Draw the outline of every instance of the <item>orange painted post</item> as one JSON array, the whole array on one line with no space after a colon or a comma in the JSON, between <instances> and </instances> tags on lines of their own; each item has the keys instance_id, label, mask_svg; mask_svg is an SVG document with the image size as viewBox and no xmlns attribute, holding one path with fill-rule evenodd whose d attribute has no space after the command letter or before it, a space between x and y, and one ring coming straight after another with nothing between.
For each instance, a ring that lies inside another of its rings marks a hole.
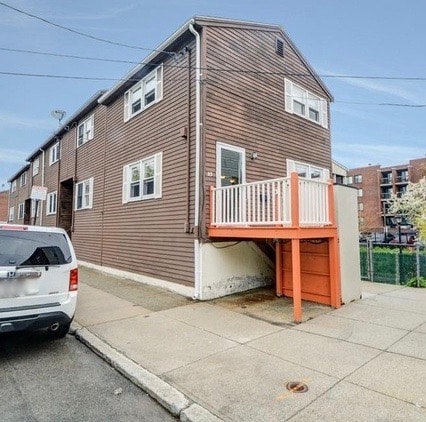
<instances>
[{"instance_id":1,"label":"orange painted post","mask_svg":"<svg viewBox=\"0 0 426 422\"><path fill-rule=\"evenodd\" d=\"M341 305L341 291L340 268L340 263L338 242L337 235L328 239L329 245L329 251L330 273L330 296L331 306L338 309Z\"/></svg>"},{"instance_id":2,"label":"orange painted post","mask_svg":"<svg viewBox=\"0 0 426 422\"><path fill-rule=\"evenodd\" d=\"M292 172L294 173L291 173L290 181L291 197L291 215L292 227L299 227L299 178L297 172Z\"/></svg>"},{"instance_id":3,"label":"orange painted post","mask_svg":"<svg viewBox=\"0 0 426 422\"><path fill-rule=\"evenodd\" d=\"M328 205L329 219L332 226L335 226L335 210L334 193L334 189L333 180L329 180L328 193Z\"/></svg>"},{"instance_id":4,"label":"orange painted post","mask_svg":"<svg viewBox=\"0 0 426 422\"><path fill-rule=\"evenodd\" d=\"M279 297L283 296L283 245L279 239L276 243L276 250L275 248L276 254L276 295Z\"/></svg>"},{"instance_id":5,"label":"orange painted post","mask_svg":"<svg viewBox=\"0 0 426 422\"><path fill-rule=\"evenodd\" d=\"M294 321L299 324L302 320L302 311L301 288L301 275L300 252L300 239L291 239L292 251L292 259L293 295Z\"/></svg>"}]
</instances>

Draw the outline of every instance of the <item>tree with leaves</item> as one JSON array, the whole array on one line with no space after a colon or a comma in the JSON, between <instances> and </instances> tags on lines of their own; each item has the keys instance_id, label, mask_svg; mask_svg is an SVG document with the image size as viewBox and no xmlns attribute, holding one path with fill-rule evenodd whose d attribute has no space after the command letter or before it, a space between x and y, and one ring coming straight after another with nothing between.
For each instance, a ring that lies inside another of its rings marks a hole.
<instances>
[{"instance_id":1,"label":"tree with leaves","mask_svg":"<svg viewBox=\"0 0 426 422\"><path fill-rule=\"evenodd\" d=\"M389 212L396 215L401 214L406 216L415 226L418 230L419 236L419 240L426 241L426 176L418 182L409 184L406 192L399 196L394 193L391 198Z\"/></svg>"}]
</instances>

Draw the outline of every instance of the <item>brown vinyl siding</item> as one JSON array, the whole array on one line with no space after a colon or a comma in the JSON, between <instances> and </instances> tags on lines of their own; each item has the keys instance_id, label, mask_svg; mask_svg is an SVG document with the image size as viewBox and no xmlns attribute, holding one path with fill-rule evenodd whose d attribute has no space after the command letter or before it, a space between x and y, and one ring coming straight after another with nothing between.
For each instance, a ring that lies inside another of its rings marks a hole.
<instances>
[{"instance_id":1,"label":"brown vinyl siding","mask_svg":"<svg viewBox=\"0 0 426 422\"><path fill-rule=\"evenodd\" d=\"M153 277L188 285L193 285L194 262L193 251L193 234L184 233L185 223L187 177L186 163L187 159L187 142L180 134L180 130L187 126L187 69L173 66L168 67L165 61L163 71L163 99L125 122L123 118L123 95L119 96L107 109L107 118L104 186L95 183L95 190L104 188L102 256L100 264ZM163 152L162 175L162 198L122 203L123 166L148 157L159 152ZM169 58L169 63L173 65L173 60ZM79 163L79 176L82 169ZM190 154L194 155L194 146ZM77 249L80 242L77 237Z\"/></svg>"},{"instance_id":2,"label":"brown vinyl siding","mask_svg":"<svg viewBox=\"0 0 426 422\"><path fill-rule=\"evenodd\" d=\"M76 172L74 188L73 207L74 210L72 239L76 249L78 258L90 262L101 264L102 222L105 165L104 161L105 149L105 143L106 107L99 105L91 112L79 120L79 124L93 114L94 116L94 137L77 148L76 137L77 124L74 132L73 143L74 147L72 152L73 160L73 166L72 171ZM93 177L93 185L92 208L79 210L75 209L75 201L77 189L77 184L89 179Z\"/></svg>"},{"instance_id":3,"label":"brown vinyl siding","mask_svg":"<svg viewBox=\"0 0 426 422\"><path fill-rule=\"evenodd\" d=\"M206 27L204 35L206 46L207 68L204 92L206 105L205 116L205 174L209 171L216 175L216 145L217 141L244 148L246 152L246 178L249 182L286 176L286 158L331 168L331 151L329 130L315 123L285 111L284 74L309 74L309 70L290 45L285 41L283 58L275 54L275 38L284 38L280 32L243 30L230 28ZM327 100L327 95L313 77L292 77L291 80ZM206 177L205 189L207 193L209 186L216 183L216 177ZM257 160L250 160L250 155L253 150L259 154ZM213 69L232 69L237 71L218 71ZM253 69L256 73L244 72Z\"/></svg>"},{"instance_id":4,"label":"brown vinyl siding","mask_svg":"<svg viewBox=\"0 0 426 422\"><path fill-rule=\"evenodd\" d=\"M24 203L30 197L31 193L31 168L29 168L24 171L20 171L14 180L16 181L16 191L12 192L10 186L10 193L8 211L8 218L9 216L10 207L14 207L14 218L12 223L17 224L23 224L24 220L22 219L18 219L19 204ZM21 186L21 175L26 172L26 182L24 186Z\"/></svg>"},{"instance_id":5,"label":"brown vinyl siding","mask_svg":"<svg viewBox=\"0 0 426 422\"><path fill-rule=\"evenodd\" d=\"M61 159L50 166L50 147L46 149L45 156L45 161L44 186L47 187L47 192L49 193L57 191L59 197L59 188L58 184L59 178L59 173L63 162L62 155L64 141L61 141ZM46 215L47 211L47 205L46 200L43 205L43 225L50 226L56 226L56 215Z\"/></svg>"}]
</instances>

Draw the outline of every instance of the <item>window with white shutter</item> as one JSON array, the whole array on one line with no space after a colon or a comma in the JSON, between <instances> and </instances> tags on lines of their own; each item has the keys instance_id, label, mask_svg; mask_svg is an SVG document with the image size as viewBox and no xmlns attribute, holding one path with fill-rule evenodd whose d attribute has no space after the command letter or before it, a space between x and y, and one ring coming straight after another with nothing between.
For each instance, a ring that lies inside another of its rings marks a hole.
<instances>
[{"instance_id":1,"label":"window with white shutter","mask_svg":"<svg viewBox=\"0 0 426 422\"><path fill-rule=\"evenodd\" d=\"M315 179L325 181L329 180L330 176L329 170L327 169L310 164L296 161L289 159L286 160L287 168L287 175L288 177L294 172L298 173L298 176L302 178Z\"/></svg>"},{"instance_id":2,"label":"window with white shutter","mask_svg":"<svg viewBox=\"0 0 426 422\"><path fill-rule=\"evenodd\" d=\"M75 209L78 210L84 209L88 209L92 208L93 204L93 178L88 179L76 184L76 188L75 190L76 194L75 199Z\"/></svg>"},{"instance_id":3,"label":"window with white shutter","mask_svg":"<svg viewBox=\"0 0 426 422\"><path fill-rule=\"evenodd\" d=\"M93 139L94 135L94 115L91 115L90 117L86 119L78 125L77 130L77 147L78 147Z\"/></svg>"},{"instance_id":4,"label":"window with white shutter","mask_svg":"<svg viewBox=\"0 0 426 422\"><path fill-rule=\"evenodd\" d=\"M123 167L123 190L122 201L123 203L156 198L161 198L162 194L162 152L127 165Z\"/></svg>"},{"instance_id":5,"label":"window with white shutter","mask_svg":"<svg viewBox=\"0 0 426 422\"><path fill-rule=\"evenodd\" d=\"M50 148L49 153L49 165L51 165L59 161L60 157L60 142L57 142Z\"/></svg>"},{"instance_id":6,"label":"window with white shutter","mask_svg":"<svg viewBox=\"0 0 426 422\"><path fill-rule=\"evenodd\" d=\"M52 192L47 195L47 208L46 212L48 216L49 215L56 214L57 208L57 191L53 192Z\"/></svg>"},{"instance_id":7,"label":"window with white shutter","mask_svg":"<svg viewBox=\"0 0 426 422\"><path fill-rule=\"evenodd\" d=\"M137 83L124 94L124 121L127 121L147 108L163 99L163 65L160 65Z\"/></svg>"},{"instance_id":8,"label":"window with white shutter","mask_svg":"<svg viewBox=\"0 0 426 422\"><path fill-rule=\"evenodd\" d=\"M290 113L295 114L320 125L328 129L328 104L326 100L310 92L301 86L294 83L290 79L285 79L285 110Z\"/></svg>"}]
</instances>

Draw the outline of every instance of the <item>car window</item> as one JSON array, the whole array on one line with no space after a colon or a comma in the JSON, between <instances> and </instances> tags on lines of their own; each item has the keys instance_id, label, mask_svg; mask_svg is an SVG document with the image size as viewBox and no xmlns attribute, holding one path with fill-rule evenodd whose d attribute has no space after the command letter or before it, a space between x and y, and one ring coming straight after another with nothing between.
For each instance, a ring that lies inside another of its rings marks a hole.
<instances>
[{"instance_id":1,"label":"car window","mask_svg":"<svg viewBox=\"0 0 426 422\"><path fill-rule=\"evenodd\" d=\"M5 230L0 232L0 266L35 266L62 265L71 262L72 258L66 237L60 233L41 232L29 231L19 231Z\"/></svg>"}]
</instances>

